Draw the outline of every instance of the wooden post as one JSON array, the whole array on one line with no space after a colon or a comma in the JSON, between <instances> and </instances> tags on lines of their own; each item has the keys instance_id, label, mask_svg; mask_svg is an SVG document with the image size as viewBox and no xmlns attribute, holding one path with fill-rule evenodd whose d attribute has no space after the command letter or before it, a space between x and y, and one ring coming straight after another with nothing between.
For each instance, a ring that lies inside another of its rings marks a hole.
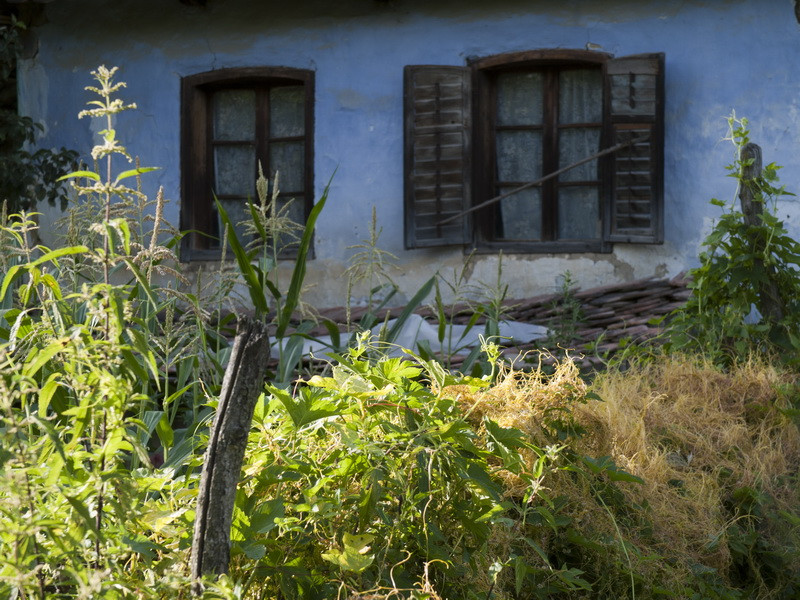
<instances>
[{"instance_id":1,"label":"wooden post","mask_svg":"<svg viewBox=\"0 0 800 600\"><path fill-rule=\"evenodd\" d=\"M755 198L756 181L762 172L762 152L759 146L751 142L743 147L740 154L740 162L751 162L743 166L740 176L739 196L745 223L750 227L762 225L761 215L763 211L763 200ZM759 298L760 302L758 308L764 318L773 323L779 322L784 316L783 303L775 279L775 272L772 266L766 266L761 258L754 258L754 264L757 269L766 270L767 280L759 285ZM763 248L764 240L759 237L755 251L760 252Z\"/></svg>"},{"instance_id":2,"label":"wooden post","mask_svg":"<svg viewBox=\"0 0 800 600\"><path fill-rule=\"evenodd\" d=\"M754 201L755 195L754 189L757 178L761 175L763 162L761 149L757 144L750 142L743 147L740 153L740 162L744 163L751 162L742 166L740 178L739 196L745 223L750 226L756 226L760 224L760 215L763 209L763 205L761 201Z\"/></svg>"},{"instance_id":3,"label":"wooden post","mask_svg":"<svg viewBox=\"0 0 800 600\"><path fill-rule=\"evenodd\" d=\"M267 328L263 322L241 318L238 323L237 332L230 359L225 372L220 396L201 475L191 555L191 573L195 580L194 593L202 593L198 580L202 574L220 574L227 573L230 553L230 531L236 491L256 401L263 389L270 349Z\"/></svg>"}]
</instances>

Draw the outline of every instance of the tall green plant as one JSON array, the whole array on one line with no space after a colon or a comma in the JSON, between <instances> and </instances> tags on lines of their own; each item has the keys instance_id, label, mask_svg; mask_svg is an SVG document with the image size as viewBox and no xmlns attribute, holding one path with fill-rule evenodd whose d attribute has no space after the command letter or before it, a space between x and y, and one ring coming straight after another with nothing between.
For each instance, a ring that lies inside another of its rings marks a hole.
<instances>
[{"instance_id":1,"label":"tall green plant","mask_svg":"<svg viewBox=\"0 0 800 600\"><path fill-rule=\"evenodd\" d=\"M472 266L473 254L469 254L465 259L460 269L454 269L451 278L438 272L434 285L434 295L431 308L437 318L437 339L442 349L442 361L446 368L450 368L453 355L465 348L464 342L466 337L482 316L486 307L481 304L473 304L472 299L477 292L476 288L468 283L468 276ZM457 313L462 307L462 302L472 314L460 335L456 336L453 325ZM468 372L474 360L471 354L464 364L464 369ZM419 350L432 358L433 354L429 348L423 347ZM443 288L447 290L451 299L445 303L442 292Z\"/></svg>"},{"instance_id":2,"label":"tall green plant","mask_svg":"<svg viewBox=\"0 0 800 600\"><path fill-rule=\"evenodd\" d=\"M102 171L79 170L68 175L82 200L70 214L67 236L86 240L92 251L67 265L74 293L89 280L109 297L118 296L116 303L127 307L131 317L125 332L125 341L141 349L130 362L138 364L140 390L146 400L139 403L138 418L160 418L158 432L164 460L169 460L170 447L188 441L174 434L180 403L186 393L190 395L191 419L180 424L191 426L184 432L187 436L199 417L200 379L212 389L221 383L222 366L206 342L207 314L201 309L197 296L157 283L163 277L185 284L189 284L173 265L178 261L174 251L178 241L163 218L165 201L162 189L153 202L141 190L141 176L156 169L152 167L141 167L121 143L113 126L115 116L120 112L136 108L136 104L126 104L116 95L126 84L114 81L117 69L102 66L92 73L98 85L86 88L99 97L89 102L91 108L81 112L78 117L100 118L105 126L100 132L102 142L93 148L92 157ZM154 214L149 230L145 229L143 213L151 208ZM133 167L115 172L116 160ZM104 216L100 224L90 221L98 212Z\"/></svg>"},{"instance_id":3,"label":"tall green plant","mask_svg":"<svg viewBox=\"0 0 800 600\"><path fill-rule=\"evenodd\" d=\"M578 337L578 330L583 317L581 301L575 297L575 282L570 271L565 271L562 278L557 298L552 302L551 307L557 313L550 324L551 332L548 337L548 346L555 348L571 348Z\"/></svg>"},{"instance_id":4,"label":"tall green plant","mask_svg":"<svg viewBox=\"0 0 800 600\"><path fill-rule=\"evenodd\" d=\"M302 359L303 334L291 335L288 330L299 304L307 267L306 262L313 243L314 228L317 220L327 201L330 181L310 212L297 246L293 272L287 289L283 293L277 284L277 268L282 249L280 245L282 236L286 230L282 215L277 207L278 189L274 184L271 202L267 200L267 188L266 180L261 172L256 186L260 204L247 203L253 220L248 223L255 230L256 238L249 248L240 240L233 222L220 202L216 202L217 209L225 229L225 237L244 281L257 318L267 321L272 307L275 315L275 336L280 355L276 380L288 387Z\"/></svg>"},{"instance_id":5,"label":"tall green plant","mask_svg":"<svg viewBox=\"0 0 800 600\"><path fill-rule=\"evenodd\" d=\"M368 238L355 245L349 246L348 249L357 250L351 257L349 266L345 272L348 281L345 299L346 320L349 327L351 320L351 306L353 298L353 289L360 283L365 283L368 289L366 312L360 323L361 329L369 329L378 321L377 312L386 306L397 293L398 287L392 279L390 271L397 268L395 262L398 258L393 254L379 247L379 241L382 230L377 223L377 209L373 206Z\"/></svg>"}]
</instances>

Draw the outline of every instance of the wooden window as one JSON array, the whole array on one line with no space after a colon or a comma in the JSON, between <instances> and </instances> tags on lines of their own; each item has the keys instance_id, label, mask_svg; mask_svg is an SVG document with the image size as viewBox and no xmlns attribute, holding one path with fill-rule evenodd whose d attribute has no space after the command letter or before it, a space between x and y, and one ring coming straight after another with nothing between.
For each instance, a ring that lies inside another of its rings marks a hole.
<instances>
[{"instance_id":1,"label":"wooden window","mask_svg":"<svg viewBox=\"0 0 800 600\"><path fill-rule=\"evenodd\" d=\"M256 199L255 185L259 163L272 186L278 171L279 208L289 205L289 215L298 223L304 223L313 204L313 72L283 68L242 68L215 71L184 78L183 89L181 229L190 231L184 238L181 255L183 260L217 259L220 253L221 226L214 202L215 195L235 224L249 219L246 201ZM247 235L244 227L239 227L237 232L243 240Z\"/></svg>"},{"instance_id":2,"label":"wooden window","mask_svg":"<svg viewBox=\"0 0 800 600\"><path fill-rule=\"evenodd\" d=\"M560 50L517 53L476 60L468 67L411 66L406 68L406 244L409 248L449 244L470 244L486 250L502 249L524 252L570 252L609 251L613 242L660 243L663 239L663 55L657 54L614 59L603 53ZM539 179L616 144L632 140L636 143L571 169L539 184ZM507 197L470 213L463 212L501 194ZM513 191L526 184L534 184L521 191Z\"/></svg>"}]
</instances>

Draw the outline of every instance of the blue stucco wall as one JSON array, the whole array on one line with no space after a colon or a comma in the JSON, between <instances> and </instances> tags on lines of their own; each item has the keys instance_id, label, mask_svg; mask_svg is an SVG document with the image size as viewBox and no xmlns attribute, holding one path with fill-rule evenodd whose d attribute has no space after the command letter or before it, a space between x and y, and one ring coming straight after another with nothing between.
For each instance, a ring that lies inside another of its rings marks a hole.
<instances>
[{"instance_id":1,"label":"blue stucco wall","mask_svg":"<svg viewBox=\"0 0 800 600\"><path fill-rule=\"evenodd\" d=\"M351 0L284 3L235 0L209 0L207 7L188 7L175 0L59 0L46 6L47 23L36 28L37 52L20 65L21 110L48 126L43 145L74 147L87 154L93 142L91 123L75 117L90 96L82 87L91 83L88 72L99 64L121 66L120 76L128 85L124 98L137 102L139 109L118 117L119 135L144 164L163 167L146 179L148 193L163 185L172 203L166 217L178 224L180 88L180 77L217 68L262 65L307 68L316 71L315 135L316 187L318 194L336 168L328 210L317 229L316 254L308 276L323 282L310 296L320 304L341 304L344 283L329 277L345 268L351 245L367 236L372 206L377 206L382 245L399 257L398 280L408 294L436 268L457 268L464 256L460 249L404 251L402 224L402 75L405 64L465 64L467 57L541 48L584 48L588 42L618 56L647 52L666 53L665 245L648 247L618 244L611 255L514 255L504 260L514 296L550 291L561 273L569 269L583 286L654 275L672 275L693 264L699 242L718 211L707 203L710 198L732 199L736 187L723 168L732 159L732 145L721 140L726 131L725 117L732 109L752 122L753 140L763 145L764 159L784 165L783 182L800 192L800 70L800 32L791 0L658 0L573 0L569 2L438 0ZM473 280L492 280L497 257L481 255L472 269ZM800 234L800 210L796 202L786 201L779 208L794 234Z\"/></svg>"}]
</instances>

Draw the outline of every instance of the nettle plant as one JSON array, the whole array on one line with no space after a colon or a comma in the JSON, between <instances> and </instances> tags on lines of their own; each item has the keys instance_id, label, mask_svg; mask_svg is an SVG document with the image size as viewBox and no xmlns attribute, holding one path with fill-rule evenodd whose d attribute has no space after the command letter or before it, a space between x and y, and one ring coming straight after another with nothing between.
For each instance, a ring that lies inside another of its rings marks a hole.
<instances>
[{"instance_id":1,"label":"nettle plant","mask_svg":"<svg viewBox=\"0 0 800 600\"><path fill-rule=\"evenodd\" d=\"M697 350L708 353L726 363L736 356L745 357L752 350L780 354L785 361L798 365L797 353L800 349L800 244L790 236L783 221L777 217L777 202L783 197L793 195L778 183L778 165L770 163L754 178L745 178L745 170L752 165L752 159L744 158L742 152L750 141L747 119L736 119L735 114L728 119L729 133L727 138L735 147L735 160L727 168L729 175L738 181L740 190L746 186L753 197L753 202L761 205L762 213L749 224L735 198L730 204L715 198L710 203L725 210L703 243L700 255L700 266L690 271L692 295L684 308L673 314L668 330L668 348L679 350ZM777 301L782 306L778 312L771 307Z\"/></svg>"}]
</instances>

